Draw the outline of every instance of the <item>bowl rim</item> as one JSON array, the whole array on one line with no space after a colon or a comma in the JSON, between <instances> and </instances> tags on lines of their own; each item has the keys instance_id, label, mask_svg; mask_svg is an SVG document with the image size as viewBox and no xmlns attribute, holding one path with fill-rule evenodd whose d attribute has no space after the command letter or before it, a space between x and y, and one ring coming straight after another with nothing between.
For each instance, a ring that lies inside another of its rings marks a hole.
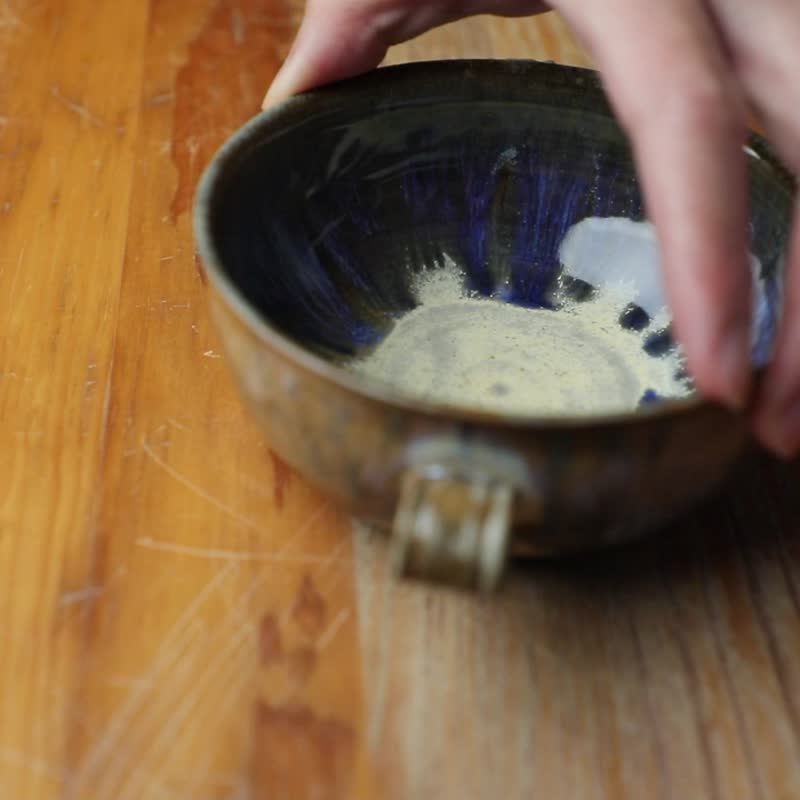
<instances>
[{"instance_id":1,"label":"bowl rim","mask_svg":"<svg viewBox=\"0 0 800 800\"><path fill-rule=\"evenodd\" d=\"M373 105L376 110L389 110L401 101L406 108L414 97L420 97L420 104L430 104L430 86L451 87L503 79L522 80L522 88L514 92L525 103L525 79L570 91L580 91L600 113L613 115L597 72L586 68L526 59L496 59L488 58L419 61L384 67L288 98L256 114L223 143L204 170L198 185L191 219L203 270L214 288L236 316L264 344L319 379L343 390L396 409L450 422L489 424L496 428L549 430L631 425L722 406L698 393L622 412L551 415L500 412L428 400L349 371L329 361L291 339L257 310L226 272L212 237L210 219L214 194L229 165L245 156L248 150L283 135L292 122L306 120L308 115L339 109L348 98L364 100L364 94L374 90ZM796 193L795 178L773 153L764 138L751 130L744 148L767 163L790 194ZM427 95L418 91L420 82L426 83ZM486 99L497 98L487 88Z\"/></svg>"}]
</instances>

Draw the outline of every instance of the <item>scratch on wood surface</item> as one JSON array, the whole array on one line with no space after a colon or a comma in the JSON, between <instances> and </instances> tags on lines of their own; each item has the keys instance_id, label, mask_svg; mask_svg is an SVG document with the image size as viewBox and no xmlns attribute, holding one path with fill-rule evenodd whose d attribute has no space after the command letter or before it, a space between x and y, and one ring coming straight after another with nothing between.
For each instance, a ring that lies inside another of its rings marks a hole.
<instances>
[{"instance_id":1,"label":"scratch on wood surface","mask_svg":"<svg viewBox=\"0 0 800 800\"><path fill-rule=\"evenodd\" d=\"M246 690L255 674L255 669L251 666L247 669L243 669L241 663L237 664L231 659L234 669L233 674L227 682L227 688L220 699L214 704L215 724L219 725L229 718L236 705L242 700ZM199 788L208 786L208 776L213 765L212 761L207 759L203 769L199 770L195 780L190 787L187 796L191 798L198 797ZM203 736L203 726L201 721L201 725L193 725L192 730L195 735L186 737L183 741L185 749L191 752L194 739L198 736ZM252 660L248 660L248 665L253 665ZM139 800L135 796L132 800Z\"/></svg>"},{"instance_id":2,"label":"scratch on wood surface","mask_svg":"<svg viewBox=\"0 0 800 800\"><path fill-rule=\"evenodd\" d=\"M205 351L202 355L205 357L209 358L218 359L222 357L221 354L217 353L212 349Z\"/></svg>"},{"instance_id":3,"label":"scratch on wood surface","mask_svg":"<svg viewBox=\"0 0 800 800\"><path fill-rule=\"evenodd\" d=\"M322 579L328 571L332 570L338 563L344 560L343 555L351 541L351 537L343 536L339 540L332 548L321 563L321 567L316 575L318 581Z\"/></svg>"},{"instance_id":4,"label":"scratch on wood surface","mask_svg":"<svg viewBox=\"0 0 800 800\"><path fill-rule=\"evenodd\" d=\"M338 568L342 563L356 563L358 559L353 556L345 557L345 554L352 545L352 536L343 536L331 548L325 558L314 571L314 575L318 584L325 585L327 594L332 594L339 583L349 574L347 570ZM326 578L330 573L331 579Z\"/></svg>"},{"instance_id":5,"label":"scratch on wood surface","mask_svg":"<svg viewBox=\"0 0 800 800\"><path fill-rule=\"evenodd\" d=\"M246 36L246 21L242 13L238 8L233 8L231 14L231 30L234 42L236 46L240 46L245 42Z\"/></svg>"},{"instance_id":6,"label":"scratch on wood surface","mask_svg":"<svg viewBox=\"0 0 800 800\"><path fill-rule=\"evenodd\" d=\"M185 145L190 155L192 162L193 162L199 152L201 136L192 135L187 137L185 140Z\"/></svg>"},{"instance_id":7,"label":"scratch on wood surface","mask_svg":"<svg viewBox=\"0 0 800 800\"><path fill-rule=\"evenodd\" d=\"M33 774L63 783L68 780L68 773L44 759L29 754L19 749L0 745L0 761L25 770Z\"/></svg>"},{"instance_id":8,"label":"scratch on wood surface","mask_svg":"<svg viewBox=\"0 0 800 800\"><path fill-rule=\"evenodd\" d=\"M141 448L149 458L169 475L208 503L229 516L243 526L261 533L268 533L263 527L246 517L230 506L226 504L184 475L161 458L152 448L144 435L141 440Z\"/></svg>"},{"instance_id":9,"label":"scratch on wood surface","mask_svg":"<svg viewBox=\"0 0 800 800\"><path fill-rule=\"evenodd\" d=\"M228 683L228 688L216 706L216 719L215 724L220 724L230 717L232 709L242 700L248 685L250 677L246 671L240 668L235 670ZM205 759L203 768L197 771L195 778L190 784L184 797L195 799L201 797L200 790L209 788L209 783L218 787L232 786L233 781L224 782L218 778L209 778L209 773L213 765L212 759ZM196 735L183 738L186 743L185 749L189 749L197 736L203 736L201 726L193 726L192 730ZM212 791L208 797L217 798L218 794ZM228 799L232 798L234 794L229 794ZM138 797L134 796L133 800L138 800ZM170 800L175 796L171 795Z\"/></svg>"},{"instance_id":10,"label":"scratch on wood surface","mask_svg":"<svg viewBox=\"0 0 800 800\"><path fill-rule=\"evenodd\" d=\"M212 705L218 725L227 718L249 684L250 679L255 676L258 668L254 660L247 657L247 669L243 669L241 663L234 665L235 669L234 674L227 682L228 689L218 702ZM243 611L247 608L258 590L266 580L265 576L256 575L252 580L249 587L243 592L237 605L230 613L230 619L234 620L244 615ZM248 622L239 625L239 630L246 632L249 636L247 642L250 650L258 649L258 628L251 623L248 616ZM194 725L195 737L185 737L184 746L191 751L192 739L204 735L202 721L200 725ZM210 772L212 764L210 760L206 762L205 770L197 777L203 777L203 782L194 785L205 785L205 776ZM197 797L197 792L190 792L189 797Z\"/></svg>"},{"instance_id":11,"label":"scratch on wood surface","mask_svg":"<svg viewBox=\"0 0 800 800\"><path fill-rule=\"evenodd\" d=\"M83 589L64 593L59 597L59 606L64 607L73 605L93 600L103 594L104 588L100 586L90 586Z\"/></svg>"},{"instance_id":12,"label":"scratch on wood surface","mask_svg":"<svg viewBox=\"0 0 800 800\"><path fill-rule=\"evenodd\" d=\"M325 630L321 633L316 643L316 648L319 653L327 648L335 638L339 631L351 616L351 612L349 608L342 608L336 615Z\"/></svg>"},{"instance_id":13,"label":"scratch on wood surface","mask_svg":"<svg viewBox=\"0 0 800 800\"><path fill-rule=\"evenodd\" d=\"M149 105L155 107L170 104L174 102L175 96L173 92L163 92L152 97L149 102Z\"/></svg>"},{"instance_id":14,"label":"scratch on wood surface","mask_svg":"<svg viewBox=\"0 0 800 800\"><path fill-rule=\"evenodd\" d=\"M254 562L308 564L313 565L327 563L327 556L305 555L296 555L278 552L270 553L198 547L146 537L136 538L135 544L140 547L210 560L219 560L231 562ZM352 562L348 561L346 565L350 566Z\"/></svg>"},{"instance_id":15,"label":"scratch on wood surface","mask_svg":"<svg viewBox=\"0 0 800 800\"><path fill-rule=\"evenodd\" d=\"M329 505L328 501L323 500L317 506L304 523L295 530L284 542L277 552L281 554L285 554L297 544L302 541L306 533L310 531L321 515L328 509ZM319 558L327 558L327 556L321 557Z\"/></svg>"},{"instance_id":16,"label":"scratch on wood surface","mask_svg":"<svg viewBox=\"0 0 800 800\"><path fill-rule=\"evenodd\" d=\"M137 754L137 762L141 765L152 764L167 751L172 759L190 747L194 738L206 730L212 717L215 725L220 722L246 684L249 675L238 655L255 646L256 629L252 624L240 625L235 629L230 623L239 617L250 604L253 596L264 582L266 576L256 575L239 597L227 620L217 627L217 633L209 641L207 637L185 661L190 661L189 676L173 674L174 692L166 691L163 682L158 697L170 707L166 709L149 706L150 718L146 719L150 725L139 725L140 743ZM125 764L120 764L115 771L110 771L104 782L118 800L137 800L142 797L151 778L152 770L138 770L120 793L119 784L123 777ZM226 688L221 702L208 703L205 709L198 713L197 705L212 694L209 690L215 682ZM179 733L191 716L193 735L180 737Z\"/></svg>"},{"instance_id":17,"label":"scratch on wood surface","mask_svg":"<svg viewBox=\"0 0 800 800\"><path fill-rule=\"evenodd\" d=\"M81 796L81 790L91 783L98 772L109 760L122 759L124 751L120 744L129 732L133 720L141 713L153 713L149 703L149 689L170 675L176 664L183 667L192 666L192 661L183 657L193 634L196 634L196 622L203 606L231 574L236 574L235 564L229 563L213 575L184 610L166 635L147 673L142 677L141 681L114 713L106 726L103 736L88 753L71 783L69 797L78 800Z\"/></svg>"},{"instance_id":18,"label":"scratch on wood surface","mask_svg":"<svg viewBox=\"0 0 800 800\"><path fill-rule=\"evenodd\" d=\"M176 480L222 511L231 516L241 524L260 533L266 533L265 529L228 506L183 475L157 455L144 436L141 440L141 448L146 455ZM279 553L286 551L309 530L327 508L327 502L321 502L306 520L281 547ZM150 537L141 537L137 542L140 546L184 552L184 546L174 543L155 540ZM219 554L228 552L189 547L185 554L215 558L228 558ZM328 563L332 555L316 557L312 563ZM129 457L138 453L138 448L126 450L123 455ZM155 432L166 430L166 425L161 425ZM235 559L239 551L230 551ZM279 554L273 554L270 560L276 560ZM266 554L253 554L263 557Z\"/></svg>"},{"instance_id":19,"label":"scratch on wood surface","mask_svg":"<svg viewBox=\"0 0 800 800\"><path fill-rule=\"evenodd\" d=\"M215 725L223 718L220 714L229 710L231 703L230 695L238 696L243 689L248 675L242 668L242 660L238 656L246 651L250 632L242 629L229 634L227 643L215 648L211 657L203 660L203 666L195 671L185 685L174 685L175 695L180 698L174 709L169 709L163 720L155 718L152 725L145 729L145 737L137 755L137 761L142 765L151 765L163 758L167 752L173 760L177 755L177 751L186 749L192 736L180 737L179 733L191 716L195 735L202 735L212 717ZM107 796L123 800L136 800L144 796L153 774L152 769L135 770L120 793L125 776L126 765L122 762L115 771L111 772L104 783L111 789ZM197 707L215 682L226 687L224 703L211 702L203 713L197 713ZM202 655L208 655L204 646ZM175 702L173 697L167 702Z\"/></svg>"},{"instance_id":20,"label":"scratch on wood surface","mask_svg":"<svg viewBox=\"0 0 800 800\"><path fill-rule=\"evenodd\" d=\"M169 417L167 419L167 423L174 428L189 433L190 429L184 425L178 422L175 418Z\"/></svg>"},{"instance_id":21,"label":"scratch on wood surface","mask_svg":"<svg viewBox=\"0 0 800 800\"><path fill-rule=\"evenodd\" d=\"M106 123L101 119L91 113L87 107L63 95L57 85L52 85L50 91L51 95L69 110L85 121L97 127L105 127Z\"/></svg>"}]
</instances>

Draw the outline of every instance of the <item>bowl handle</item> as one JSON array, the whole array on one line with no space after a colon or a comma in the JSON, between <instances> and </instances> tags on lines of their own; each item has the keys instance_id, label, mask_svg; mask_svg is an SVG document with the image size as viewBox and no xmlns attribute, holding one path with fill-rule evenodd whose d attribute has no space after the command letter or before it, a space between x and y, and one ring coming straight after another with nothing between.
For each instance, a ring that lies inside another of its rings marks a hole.
<instances>
[{"instance_id":1,"label":"bowl handle","mask_svg":"<svg viewBox=\"0 0 800 800\"><path fill-rule=\"evenodd\" d=\"M392 558L395 571L403 576L485 592L494 590L502 578L508 554L515 492L527 483L527 468L513 455L478 446L460 444L451 441L425 442L412 456L401 481L399 501L393 525Z\"/></svg>"}]
</instances>

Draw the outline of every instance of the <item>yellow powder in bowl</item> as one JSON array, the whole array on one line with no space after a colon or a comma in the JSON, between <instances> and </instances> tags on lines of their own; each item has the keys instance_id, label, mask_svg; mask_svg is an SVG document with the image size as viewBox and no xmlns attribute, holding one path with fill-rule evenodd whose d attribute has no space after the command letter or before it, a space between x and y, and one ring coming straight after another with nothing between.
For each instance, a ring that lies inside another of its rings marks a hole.
<instances>
[{"instance_id":1,"label":"yellow powder in bowl","mask_svg":"<svg viewBox=\"0 0 800 800\"><path fill-rule=\"evenodd\" d=\"M420 399L493 412L530 415L598 414L633 411L648 390L662 397L680 397L690 392L686 384L676 376L681 368L680 357L674 348L658 358L643 350L645 337L669 319L654 320L645 333L624 329L618 321L625 304L617 293L598 290L591 299L566 305L556 311L524 308L494 299L466 294L463 278L454 262L447 258L444 267L422 273L415 288L418 306L398 320L385 339L370 352L349 364L350 370Z\"/></svg>"}]
</instances>

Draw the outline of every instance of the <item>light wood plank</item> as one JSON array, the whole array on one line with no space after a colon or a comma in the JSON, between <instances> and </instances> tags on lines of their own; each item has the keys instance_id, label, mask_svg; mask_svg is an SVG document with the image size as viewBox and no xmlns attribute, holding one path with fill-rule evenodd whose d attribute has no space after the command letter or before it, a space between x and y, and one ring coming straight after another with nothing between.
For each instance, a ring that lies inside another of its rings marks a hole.
<instances>
[{"instance_id":1,"label":"light wood plank","mask_svg":"<svg viewBox=\"0 0 800 800\"><path fill-rule=\"evenodd\" d=\"M97 588L93 583L98 472L102 463L112 364L112 351L133 168L131 149L137 133L137 104L148 8L140 3L98 4L87 0L29 3L7 0L0 7L0 297L0 641L0 796L31 799L56 796L65 775L65 753L72 722L72 692L82 670L86 624Z\"/></svg>"},{"instance_id":2,"label":"light wood plank","mask_svg":"<svg viewBox=\"0 0 800 800\"><path fill-rule=\"evenodd\" d=\"M326 500L294 478L270 451L239 404L207 317L205 290L196 265L190 227L190 206L198 174L220 144L259 107L265 84L279 65L275 55L292 29L293 12L255 2L200 3L187 0L153 6L141 97L141 131L136 146L137 177L132 200L109 418L108 449L98 530L103 555L101 582L123 570L120 588L97 602L91 663L80 700L98 734L83 735L74 755L76 798L227 797L255 786L281 786L277 796L297 798L346 797L354 778L360 723L360 680L348 522Z\"/></svg>"}]
</instances>

